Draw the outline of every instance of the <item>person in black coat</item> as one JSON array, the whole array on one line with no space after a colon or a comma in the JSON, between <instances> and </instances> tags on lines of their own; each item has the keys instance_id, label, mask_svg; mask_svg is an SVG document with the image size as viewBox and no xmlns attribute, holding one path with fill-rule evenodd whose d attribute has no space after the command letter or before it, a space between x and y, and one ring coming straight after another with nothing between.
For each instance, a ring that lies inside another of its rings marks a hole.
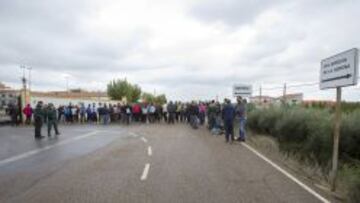
<instances>
[{"instance_id":1,"label":"person in black coat","mask_svg":"<svg viewBox=\"0 0 360 203\"><path fill-rule=\"evenodd\" d=\"M226 99L225 99L225 103L222 112L222 117L224 122L225 132L225 137L227 144L230 140L231 143L234 139L234 127L233 125L236 113L235 114L235 109L231 103L230 100Z\"/></svg>"}]
</instances>

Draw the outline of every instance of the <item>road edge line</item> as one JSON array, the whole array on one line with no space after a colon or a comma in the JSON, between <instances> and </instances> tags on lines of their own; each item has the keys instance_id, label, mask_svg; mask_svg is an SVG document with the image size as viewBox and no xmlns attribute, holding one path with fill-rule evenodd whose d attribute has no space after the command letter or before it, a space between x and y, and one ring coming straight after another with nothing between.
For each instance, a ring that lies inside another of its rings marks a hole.
<instances>
[{"instance_id":1,"label":"road edge line","mask_svg":"<svg viewBox=\"0 0 360 203\"><path fill-rule=\"evenodd\" d=\"M148 156L152 156L152 150L151 146L148 146Z\"/></svg>"},{"instance_id":2,"label":"road edge line","mask_svg":"<svg viewBox=\"0 0 360 203\"><path fill-rule=\"evenodd\" d=\"M45 147L33 150L11 157L1 160L0 161L0 167L4 166L7 164L18 161L22 159L24 159L40 153L41 152L66 144L72 142L92 136L98 133L100 131L94 131L89 133L75 137L67 139L61 142L51 145L45 146Z\"/></svg>"},{"instance_id":3,"label":"road edge line","mask_svg":"<svg viewBox=\"0 0 360 203\"><path fill-rule=\"evenodd\" d=\"M324 203L330 203L330 201L323 197L318 193L292 175L270 160L270 159L267 158L259 152L250 146L244 143L240 143L244 146L249 150L269 164L280 172L287 177L296 183L305 190L311 194Z\"/></svg>"},{"instance_id":4,"label":"road edge line","mask_svg":"<svg viewBox=\"0 0 360 203\"><path fill-rule=\"evenodd\" d=\"M145 143L149 142L148 141L145 137L141 137L142 141Z\"/></svg>"},{"instance_id":5,"label":"road edge line","mask_svg":"<svg viewBox=\"0 0 360 203\"><path fill-rule=\"evenodd\" d=\"M147 178L149 172L150 166L150 165L148 162L146 165L145 163L145 168L144 169L141 177L141 181L145 181Z\"/></svg>"}]
</instances>

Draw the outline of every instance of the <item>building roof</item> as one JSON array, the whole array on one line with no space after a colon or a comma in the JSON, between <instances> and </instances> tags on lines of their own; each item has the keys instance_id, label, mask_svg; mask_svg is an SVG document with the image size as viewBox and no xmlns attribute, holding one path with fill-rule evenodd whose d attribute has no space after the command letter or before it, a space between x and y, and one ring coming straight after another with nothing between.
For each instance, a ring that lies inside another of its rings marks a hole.
<instances>
[{"instance_id":1,"label":"building roof","mask_svg":"<svg viewBox=\"0 0 360 203\"><path fill-rule=\"evenodd\" d=\"M33 91L31 92L31 96L44 97L66 98L97 98L102 97L100 98L108 97L106 92L97 92L91 91L77 90L75 91L71 90L69 91L53 91L45 92Z\"/></svg>"},{"instance_id":2,"label":"building roof","mask_svg":"<svg viewBox=\"0 0 360 203\"><path fill-rule=\"evenodd\" d=\"M303 98L303 93L296 93L292 94L286 94L285 97L287 99L291 99L299 97ZM277 98L280 99L284 98L284 96L280 96L280 97Z\"/></svg>"}]
</instances>

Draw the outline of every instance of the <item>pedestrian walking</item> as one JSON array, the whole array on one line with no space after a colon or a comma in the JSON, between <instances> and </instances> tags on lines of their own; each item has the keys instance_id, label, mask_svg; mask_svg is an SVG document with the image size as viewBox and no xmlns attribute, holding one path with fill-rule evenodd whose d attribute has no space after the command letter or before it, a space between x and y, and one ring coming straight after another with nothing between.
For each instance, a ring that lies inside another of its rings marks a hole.
<instances>
[{"instance_id":1,"label":"pedestrian walking","mask_svg":"<svg viewBox=\"0 0 360 203\"><path fill-rule=\"evenodd\" d=\"M57 119L56 119L57 117L56 110L53 104L51 103L49 103L46 113L47 119L47 123L48 137L51 137L51 131L52 127L54 128L56 136L60 134L58 130Z\"/></svg>"}]
</instances>

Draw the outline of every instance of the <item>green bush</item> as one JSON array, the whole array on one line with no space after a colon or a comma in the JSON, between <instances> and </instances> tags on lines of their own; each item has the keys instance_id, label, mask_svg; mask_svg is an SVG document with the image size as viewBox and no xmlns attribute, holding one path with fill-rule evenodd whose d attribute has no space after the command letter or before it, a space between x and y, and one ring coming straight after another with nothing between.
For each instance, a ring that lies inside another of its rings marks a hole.
<instances>
[{"instance_id":1,"label":"green bush","mask_svg":"<svg viewBox=\"0 0 360 203\"><path fill-rule=\"evenodd\" d=\"M347 191L347 202L353 203L357 203L360 202L360 170L359 166L350 166L346 165L342 167L339 174L345 184L345 191Z\"/></svg>"},{"instance_id":2,"label":"green bush","mask_svg":"<svg viewBox=\"0 0 360 203\"><path fill-rule=\"evenodd\" d=\"M360 110L358 110L350 114L347 114L343 115L343 117L341 127L340 154L341 157L345 159L345 158L350 157L350 158L360 160Z\"/></svg>"},{"instance_id":3,"label":"green bush","mask_svg":"<svg viewBox=\"0 0 360 203\"><path fill-rule=\"evenodd\" d=\"M282 117L276 122L275 131L277 137L280 145L279 144L280 149L286 152L291 153L295 153L299 151L303 146L308 134L308 130L306 124L306 120L310 118L310 116L307 111L299 108L294 109L289 109L284 111Z\"/></svg>"},{"instance_id":4,"label":"green bush","mask_svg":"<svg viewBox=\"0 0 360 203\"><path fill-rule=\"evenodd\" d=\"M278 108L256 109L248 113L248 127L252 130L277 137L280 149L287 154L292 154L301 161L321 167L323 174L328 174L331 164L333 140L333 109L325 108L323 103L319 103L319 108L308 108L300 107ZM360 202L360 144L360 110L353 110L358 107L357 104L349 104L348 109L350 113L343 113L341 128L341 136L339 152L340 156L340 163L342 167L341 171L341 175L344 180L349 202Z\"/></svg>"},{"instance_id":5,"label":"green bush","mask_svg":"<svg viewBox=\"0 0 360 203\"><path fill-rule=\"evenodd\" d=\"M323 167L324 172L329 170L331 161L332 153L332 131L333 133L332 117L329 112L325 111L317 110L309 110L310 117L307 119L305 124L307 129L308 133L307 137L303 144L303 148L300 150L302 157L314 165L318 164Z\"/></svg>"},{"instance_id":6,"label":"green bush","mask_svg":"<svg viewBox=\"0 0 360 203\"><path fill-rule=\"evenodd\" d=\"M248 125L250 129L254 130L259 133L269 134L278 138L280 149L284 152L296 155L300 160L308 162L312 164L319 164L325 168L328 169L330 158L331 160L332 148L332 141L331 137L332 133L332 125L330 111L312 109L308 109L296 107L292 108L280 108L272 107L274 108L262 109L258 109L250 113Z\"/></svg>"},{"instance_id":7,"label":"green bush","mask_svg":"<svg viewBox=\"0 0 360 203\"><path fill-rule=\"evenodd\" d=\"M248 128L249 128L254 131L258 133L263 133L260 131L262 131L259 125L259 121L262 113L262 110L258 109L253 109L255 110L250 111L247 116L247 124Z\"/></svg>"},{"instance_id":8,"label":"green bush","mask_svg":"<svg viewBox=\"0 0 360 203\"><path fill-rule=\"evenodd\" d=\"M276 134L276 128L275 130L276 123L280 118L281 120L284 111L283 111L279 108L273 107L262 111L261 114L261 115L258 121L258 124L262 132L268 134L275 136Z\"/></svg>"}]
</instances>

